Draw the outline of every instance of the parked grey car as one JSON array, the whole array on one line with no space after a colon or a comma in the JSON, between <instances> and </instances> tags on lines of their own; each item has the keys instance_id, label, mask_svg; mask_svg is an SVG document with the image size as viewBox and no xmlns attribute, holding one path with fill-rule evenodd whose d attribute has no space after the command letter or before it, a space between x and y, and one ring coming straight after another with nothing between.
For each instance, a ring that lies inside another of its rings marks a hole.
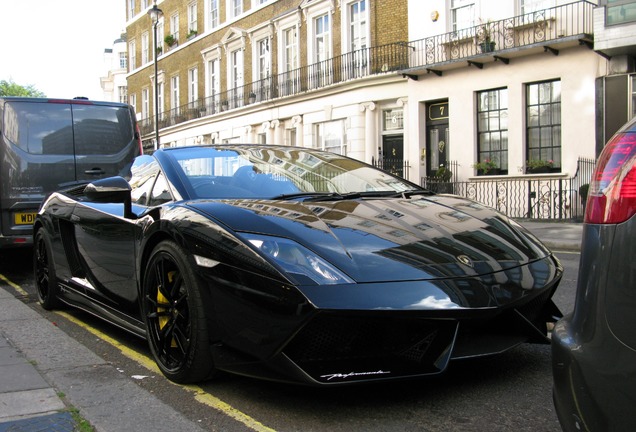
<instances>
[{"instance_id":1,"label":"parked grey car","mask_svg":"<svg viewBox=\"0 0 636 432\"><path fill-rule=\"evenodd\" d=\"M558 322L552 334L552 352L554 387L554 403L561 426L566 431L628 431L636 427L636 216L636 119L625 125L607 144L600 156L590 185L585 214L576 300L573 312Z\"/></svg>"}]
</instances>

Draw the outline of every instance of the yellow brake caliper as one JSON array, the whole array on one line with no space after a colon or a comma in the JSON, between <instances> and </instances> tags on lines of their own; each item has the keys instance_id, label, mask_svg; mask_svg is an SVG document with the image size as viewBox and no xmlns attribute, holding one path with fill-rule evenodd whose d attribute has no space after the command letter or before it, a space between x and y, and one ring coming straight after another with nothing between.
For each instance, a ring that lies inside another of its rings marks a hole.
<instances>
[{"instance_id":1,"label":"yellow brake caliper","mask_svg":"<svg viewBox=\"0 0 636 432\"><path fill-rule=\"evenodd\" d=\"M164 304L169 304L168 299L163 295L159 289L157 291L157 313L160 314L167 309L159 306L159 305ZM169 321L170 317L161 315L163 316L158 316L159 326L162 330ZM168 273L168 281L172 282L177 271L172 271ZM171 347L175 348L177 346L173 336L171 343Z\"/></svg>"}]
</instances>

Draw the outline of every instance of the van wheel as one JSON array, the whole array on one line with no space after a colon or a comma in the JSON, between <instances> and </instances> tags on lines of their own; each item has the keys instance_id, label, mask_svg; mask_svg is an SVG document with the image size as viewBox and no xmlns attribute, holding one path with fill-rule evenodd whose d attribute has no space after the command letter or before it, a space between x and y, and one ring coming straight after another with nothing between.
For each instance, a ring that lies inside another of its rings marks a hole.
<instances>
[{"instance_id":1,"label":"van wheel","mask_svg":"<svg viewBox=\"0 0 636 432\"><path fill-rule=\"evenodd\" d=\"M57 296L59 292L54 265L52 258L52 249L50 237L44 228L38 230L34 242L33 256L34 270L34 274L38 300L41 306L47 310L51 310L60 307L61 303Z\"/></svg>"}]
</instances>

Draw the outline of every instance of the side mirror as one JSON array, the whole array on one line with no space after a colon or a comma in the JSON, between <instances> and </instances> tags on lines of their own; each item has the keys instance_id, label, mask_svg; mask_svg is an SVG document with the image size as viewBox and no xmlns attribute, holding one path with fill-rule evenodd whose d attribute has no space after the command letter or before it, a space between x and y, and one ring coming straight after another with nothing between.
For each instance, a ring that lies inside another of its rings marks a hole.
<instances>
[{"instance_id":1,"label":"side mirror","mask_svg":"<svg viewBox=\"0 0 636 432\"><path fill-rule=\"evenodd\" d=\"M84 190L84 194L90 202L105 203L124 203L124 217L129 218L133 217L131 201L131 185L122 177L110 177L103 179L97 180L88 184Z\"/></svg>"}]
</instances>

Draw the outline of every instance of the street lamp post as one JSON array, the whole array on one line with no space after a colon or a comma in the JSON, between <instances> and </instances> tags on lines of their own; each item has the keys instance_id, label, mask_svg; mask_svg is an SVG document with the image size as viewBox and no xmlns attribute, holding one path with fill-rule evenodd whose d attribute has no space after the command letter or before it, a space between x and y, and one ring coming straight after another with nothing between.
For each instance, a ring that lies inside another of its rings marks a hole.
<instances>
[{"instance_id":1,"label":"street lamp post","mask_svg":"<svg viewBox=\"0 0 636 432\"><path fill-rule=\"evenodd\" d=\"M153 23L154 43L153 50L154 66L154 116L155 138L155 150L159 148L159 111L158 90L159 86L158 81L158 54L157 49L158 45L157 36L157 29L159 21L163 14L162 10L158 8L155 3L152 8L148 11L148 15L150 16Z\"/></svg>"}]
</instances>

